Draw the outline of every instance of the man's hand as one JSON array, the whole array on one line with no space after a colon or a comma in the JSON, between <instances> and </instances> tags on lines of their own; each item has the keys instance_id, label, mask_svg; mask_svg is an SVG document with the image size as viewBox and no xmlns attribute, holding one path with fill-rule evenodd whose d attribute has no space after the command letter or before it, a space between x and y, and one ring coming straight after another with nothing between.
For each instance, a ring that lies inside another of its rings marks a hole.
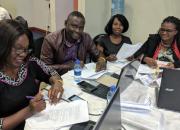
<instances>
[{"instance_id":1,"label":"man's hand","mask_svg":"<svg viewBox=\"0 0 180 130\"><path fill-rule=\"evenodd\" d=\"M104 57L100 57L99 56L98 61L96 64L96 72L103 70L106 70L106 59Z\"/></svg>"}]
</instances>

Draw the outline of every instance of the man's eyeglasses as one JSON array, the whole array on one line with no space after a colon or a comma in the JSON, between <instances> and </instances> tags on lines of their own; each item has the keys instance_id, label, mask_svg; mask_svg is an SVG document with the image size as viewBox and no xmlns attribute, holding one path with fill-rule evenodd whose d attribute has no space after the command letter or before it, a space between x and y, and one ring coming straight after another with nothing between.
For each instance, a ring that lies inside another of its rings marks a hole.
<instances>
[{"instance_id":1,"label":"man's eyeglasses","mask_svg":"<svg viewBox=\"0 0 180 130\"><path fill-rule=\"evenodd\" d=\"M161 32L165 32L170 33L176 31L175 29L168 29L160 28L159 31Z\"/></svg>"},{"instance_id":2,"label":"man's eyeglasses","mask_svg":"<svg viewBox=\"0 0 180 130\"><path fill-rule=\"evenodd\" d=\"M15 53L19 55L23 53L30 54L32 51L32 49L25 49L13 47L13 48L15 51Z\"/></svg>"}]
</instances>

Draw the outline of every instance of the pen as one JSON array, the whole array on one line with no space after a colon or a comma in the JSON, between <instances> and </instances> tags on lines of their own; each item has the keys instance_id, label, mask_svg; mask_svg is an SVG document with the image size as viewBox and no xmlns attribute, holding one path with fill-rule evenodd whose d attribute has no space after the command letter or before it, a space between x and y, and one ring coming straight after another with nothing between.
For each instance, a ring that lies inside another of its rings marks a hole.
<instances>
[{"instance_id":1,"label":"pen","mask_svg":"<svg viewBox=\"0 0 180 130\"><path fill-rule=\"evenodd\" d=\"M27 99L34 99L34 96L26 96ZM63 98L60 99L67 102L68 102L70 101ZM49 98L47 97L43 97L44 100L49 100Z\"/></svg>"}]
</instances>

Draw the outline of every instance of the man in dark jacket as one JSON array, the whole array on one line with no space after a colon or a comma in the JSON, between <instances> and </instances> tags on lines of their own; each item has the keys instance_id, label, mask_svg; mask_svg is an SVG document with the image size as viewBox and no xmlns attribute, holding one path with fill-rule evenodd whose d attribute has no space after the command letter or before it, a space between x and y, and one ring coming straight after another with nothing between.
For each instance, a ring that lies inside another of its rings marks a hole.
<instances>
[{"instance_id":1,"label":"man in dark jacket","mask_svg":"<svg viewBox=\"0 0 180 130\"><path fill-rule=\"evenodd\" d=\"M64 74L65 73L73 68L75 59L79 59L80 60L82 64L84 64L88 55L89 55L94 58L93 59L97 60L100 54L92 40L89 34L83 32L85 23L85 19L83 15L79 12L77 11L72 11L74 12L70 13L66 21L65 22L65 28L49 34L45 37L42 47L41 54L41 60L43 60L47 65L51 66L58 71L60 75Z\"/></svg>"}]
</instances>

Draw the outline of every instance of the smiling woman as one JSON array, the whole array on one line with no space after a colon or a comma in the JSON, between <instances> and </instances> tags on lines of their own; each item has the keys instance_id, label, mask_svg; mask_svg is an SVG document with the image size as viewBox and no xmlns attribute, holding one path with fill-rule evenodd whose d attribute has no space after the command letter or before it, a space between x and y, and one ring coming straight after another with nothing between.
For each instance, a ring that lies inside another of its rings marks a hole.
<instances>
[{"instance_id":1,"label":"smiling woman","mask_svg":"<svg viewBox=\"0 0 180 130\"><path fill-rule=\"evenodd\" d=\"M39 84L36 83L36 80L43 81L52 85L49 91L49 98L52 103L57 103L60 99L63 92L63 86L62 88L63 83L61 78L56 71L51 68L47 66L40 60L30 55L31 49L29 43L30 39L28 30L23 28L17 21L11 20L2 20L0 23L0 38L1 42L0 47L0 102L0 130L5 130L9 129L18 130L23 130L24 128L25 119L26 119L34 114L43 110L46 108L46 104L41 93L39 93ZM27 99L26 97L27 95L34 96L34 99ZM57 93L61 93L60 97Z\"/></svg>"},{"instance_id":2,"label":"smiling woman","mask_svg":"<svg viewBox=\"0 0 180 130\"><path fill-rule=\"evenodd\" d=\"M157 67L157 63L156 60L164 61L166 62L170 62L164 67L169 68L175 68L180 67L180 19L173 16L168 16L170 17L165 18L162 23L158 34L151 35L141 48L134 54L134 57L137 58L143 56L142 61L143 62L147 64L151 67Z\"/></svg>"},{"instance_id":3,"label":"smiling woman","mask_svg":"<svg viewBox=\"0 0 180 130\"><path fill-rule=\"evenodd\" d=\"M117 15L112 16L110 20L108 22L104 29L107 34L108 35L105 35L100 38L99 39L97 43L97 47L102 53L106 59L106 60L110 61L114 61L117 60L116 55L120 49L122 47L123 43L132 44L132 43L129 37L124 36L123 33L124 33L128 30L129 26L129 23L125 16L120 14L115 14Z\"/></svg>"}]
</instances>

